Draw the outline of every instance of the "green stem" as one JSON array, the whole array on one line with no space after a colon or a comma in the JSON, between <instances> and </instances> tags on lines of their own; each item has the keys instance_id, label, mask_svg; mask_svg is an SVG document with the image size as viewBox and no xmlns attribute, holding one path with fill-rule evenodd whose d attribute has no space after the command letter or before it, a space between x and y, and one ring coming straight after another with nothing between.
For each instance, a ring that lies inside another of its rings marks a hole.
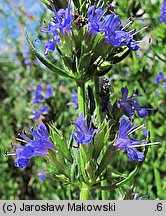
<instances>
[{"instance_id":1,"label":"green stem","mask_svg":"<svg viewBox=\"0 0 166 216\"><path fill-rule=\"evenodd\" d=\"M108 191L106 191L102 190L101 194L102 196L102 200L108 200ZM108 180L105 180L101 181L101 186L106 187L104 186L108 186L107 181Z\"/></svg>"},{"instance_id":2,"label":"green stem","mask_svg":"<svg viewBox=\"0 0 166 216\"><path fill-rule=\"evenodd\" d=\"M108 200L108 192L103 190L102 190L101 194L102 198L102 200ZM104 180L102 181L101 182L101 186L106 187L108 186L107 181L108 180ZM105 148L101 151L102 157L103 159L104 156Z\"/></svg>"},{"instance_id":3,"label":"green stem","mask_svg":"<svg viewBox=\"0 0 166 216\"><path fill-rule=\"evenodd\" d=\"M86 113L86 108L85 93L85 84L81 84L83 85L78 85L77 89L78 99L79 114L83 113L85 117Z\"/></svg>"},{"instance_id":4,"label":"green stem","mask_svg":"<svg viewBox=\"0 0 166 216\"><path fill-rule=\"evenodd\" d=\"M80 200L89 200L90 195L90 191L91 187L88 185L84 183L82 183L82 185L80 193Z\"/></svg>"},{"instance_id":5,"label":"green stem","mask_svg":"<svg viewBox=\"0 0 166 216\"><path fill-rule=\"evenodd\" d=\"M155 184L156 182L157 192L160 197L162 195L162 191L161 180L160 174L157 168L154 168Z\"/></svg>"}]
</instances>

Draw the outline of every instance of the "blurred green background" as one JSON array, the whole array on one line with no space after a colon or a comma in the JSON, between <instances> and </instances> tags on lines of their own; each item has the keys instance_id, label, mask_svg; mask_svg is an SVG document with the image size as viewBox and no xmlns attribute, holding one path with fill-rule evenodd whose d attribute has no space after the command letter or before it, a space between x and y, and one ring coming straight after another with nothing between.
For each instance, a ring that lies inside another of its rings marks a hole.
<instances>
[{"instance_id":1,"label":"blurred green background","mask_svg":"<svg viewBox=\"0 0 166 216\"><path fill-rule=\"evenodd\" d=\"M1 0L0 5L0 69L0 145L0 199L70 199L78 199L78 189L66 185L62 185L60 182L56 183L47 177L44 182L39 181L38 172L48 166L46 158L33 158L28 166L24 169L19 169L14 166L14 157L4 157L4 151L11 151L11 142L15 143L15 138L19 132L25 129L26 125L34 126L34 122L31 116L34 109L38 106L32 105L33 93L37 84L52 84L55 92L55 97L49 98L45 103L50 106L51 110L44 120L45 122L56 121L56 126L62 130L64 134L68 135L71 131L69 126L71 122L78 116L73 107L66 105L72 99L72 92L75 88L75 84L68 80L58 77L39 63L31 53L26 42L24 35L24 28L26 27L31 39L34 41L38 39L42 41L47 41L47 36L40 33L40 27L44 26L44 21L50 20L51 14L40 1L10 0ZM151 0L140 1L128 0L114 1L116 10L123 20L131 16L136 17L134 26L138 29L147 24L151 26L148 32L141 32L140 35L144 36L145 42L140 44L141 49L136 52L132 52L127 58L120 63L114 66L111 70L105 77L109 79L114 89L114 93L109 97L113 102L116 97L121 97L120 90L122 86L127 86L131 93L134 88L137 93L143 93L141 100L145 107L152 107L157 109L150 112L148 117L142 123L146 121L147 127L150 131L151 141L162 141L162 145L159 147L154 146L149 148L147 157L141 170L134 180L136 186L134 191L140 195L148 194L151 199L166 199L166 96L166 90L162 87L162 83L156 85L155 80L157 74L162 70L166 77L166 24L160 22L158 17L160 13L160 7L163 1ZM133 168L135 163L129 163L127 157L123 153L113 165L119 172L129 173ZM120 199L131 186L133 182L130 182L121 188L116 190L115 193L108 192L110 199ZM92 195L95 199L101 199L101 195L99 191L94 191ZM43 52L43 44L37 41L35 44L37 48ZM147 43L148 37L152 38L152 43ZM52 58L51 52L48 57Z\"/></svg>"}]
</instances>

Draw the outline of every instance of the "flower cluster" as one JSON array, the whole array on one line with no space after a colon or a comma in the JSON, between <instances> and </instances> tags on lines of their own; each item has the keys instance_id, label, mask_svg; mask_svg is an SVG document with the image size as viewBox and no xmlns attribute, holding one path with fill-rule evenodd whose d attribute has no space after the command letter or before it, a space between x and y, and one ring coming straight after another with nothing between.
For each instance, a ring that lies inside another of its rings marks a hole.
<instances>
[{"instance_id":1,"label":"flower cluster","mask_svg":"<svg viewBox=\"0 0 166 216\"><path fill-rule=\"evenodd\" d=\"M43 28L39 29L43 32L45 32L53 35L53 36L45 45L45 54L47 54L49 50L50 51L54 51L55 49L55 42L58 43L60 42L59 32L59 30L61 34L68 33L66 34L70 34L71 30L71 23L73 19L72 11L71 6L71 0L69 0L68 6L69 7L65 9L61 9L57 11L56 10L54 4L50 1L51 6L53 11L55 15L53 18L53 22L48 23L48 28Z\"/></svg>"},{"instance_id":2,"label":"flower cluster","mask_svg":"<svg viewBox=\"0 0 166 216\"><path fill-rule=\"evenodd\" d=\"M139 49L138 43L137 42L133 37L136 33L131 34L131 31L125 31L125 26L123 26L123 23L126 23L126 21L123 22L121 21L119 16L114 14L106 15L104 14L107 12L107 8L103 10L99 7L100 8L95 9L95 6L91 6L88 10L88 19L89 23L88 27L88 31L92 33L92 34L96 34L99 32L103 32L104 34L104 38L113 46L126 46L131 50L135 51ZM134 22L133 21L130 17L127 21L126 27L132 24Z\"/></svg>"},{"instance_id":3,"label":"flower cluster","mask_svg":"<svg viewBox=\"0 0 166 216\"><path fill-rule=\"evenodd\" d=\"M95 134L98 130L99 129L90 129L91 127L90 125L88 129L88 127L85 123L85 119L83 114L82 114L77 118L76 122L73 122L71 123L77 127L77 130L74 130L72 133L72 135L75 141L81 144L87 144L91 141Z\"/></svg>"},{"instance_id":4,"label":"flower cluster","mask_svg":"<svg viewBox=\"0 0 166 216\"><path fill-rule=\"evenodd\" d=\"M44 181L46 177L46 174L44 170L42 170L38 173L39 179L40 181Z\"/></svg>"},{"instance_id":5,"label":"flower cluster","mask_svg":"<svg viewBox=\"0 0 166 216\"><path fill-rule=\"evenodd\" d=\"M78 108L78 95L74 90L73 92L73 98L69 101L68 105L75 105L75 110L79 109Z\"/></svg>"},{"instance_id":6,"label":"flower cluster","mask_svg":"<svg viewBox=\"0 0 166 216\"><path fill-rule=\"evenodd\" d=\"M45 89L40 85L39 84L34 92L34 98L32 102L34 104L40 104L51 96L54 92L53 88L51 84L47 84ZM39 109L35 109L33 113L33 118L34 120L38 120L39 119L41 115L46 114L49 112L49 107L47 106L40 106L40 108Z\"/></svg>"},{"instance_id":7,"label":"flower cluster","mask_svg":"<svg viewBox=\"0 0 166 216\"><path fill-rule=\"evenodd\" d=\"M164 0L164 2L160 9L161 13L159 16L160 21L164 23L166 23L166 0Z\"/></svg>"},{"instance_id":8,"label":"flower cluster","mask_svg":"<svg viewBox=\"0 0 166 216\"><path fill-rule=\"evenodd\" d=\"M40 110L36 109L34 110L33 114L33 118L35 121L39 119L41 115L42 117L43 114L47 114L49 111L49 107L47 106L42 106L38 109Z\"/></svg>"},{"instance_id":9,"label":"flower cluster","mask_svg":"<svg viewBox=\"0 0 166 216\"><path fill-rule=\"evenodd\" d=\"M47 99L54 93L53 88L51 84L47 84L46 87L46 89L45 89L40 85L39 84L34 92L34 95L35 97L32 103L35 104L40 104L45 100Z\"/></svg>"},{"instance_id":10,"label":"flower cluster","mask_svg":"<svg viewBox=\"0 0 166 216\"><path fill-rule=\"evenodd\" d=\"M162 86L166 91L166 76L165 78L162 71L160 71L158 75L156 77L156 82L157 86L160 82L163 82L163 86Z\"/></svg>"},{"instance_id":11,"label":"flower cluster","mask_svg":"<svg viewBox=\"0 0 166 216\"><path fill-rule=\"evenodd\" d=\"M12 144L12 147L17 149L16 150L15 153L7 153L7 155L15 155L16 157L15 162L15 166L18 167L25 168L28 164L30 162L30 158L34 156L43 156L47 155L48 152L47 149L54 149L54 147L49 138L49 134L46 127L42 122L39 126L37 125L36 124L36 129L33 130L28 132L28 134L32 136L32 139L31 139L27 136L24 134L20 134L18 138L16 140L22 143L26 143L25 144L24 146L19 144Z\"/></svg>"},{"instance_id":12,"label":"flower cluster","mask_svg":"<svg viewBox=\"0 0 166 216\"><path fill-rule=\"evenodd\" d=\"M127 46L130 50L135 51L139 49L139 45L137 44L141 42L134 39L134 35L143 30L149 28L149 26L146 26L136 32L134 29L127 31L127 30L133 22L133 18L128 18L128 19L122 22L119 16L113 13L108 15L105 14L108 12L108 8L102 9L101 7L95 8L95 5L88 7L87 18L87 32L90 34L94 35L99 33L103 33L104 35L105 41L109 43L113 46L119 47L120 46ZM53 18L53 22L48 23L48 28L41 28L40 30L43 32L48 33L53 35L53 36L45 45L45 54L47 54L49 50L50 51L54 51L55 49L55 44L60 42L60 38L59 34L60 32L63 36L65 32L69 35L71 34L72 24L73 19L74 21L74 16L72 15L71 2L70 0L69 0L68 4L68 8L64 9L61 9L57 11L56 10L53 3L50 2L53 11L55 15Z\"/></svg>"},{"instance_id":13,"label":"flower cluster","mask_svg":"<svg viewBox=\"0 0 166 216\"><path fill-rule=\"evenodd\" d=\"M121 97L119 101L118 100L118 104L117 104L119 108L121 108L124 114L131 119L135 111L136 111L139 117L143 118L148 116L148 112L147 109L141 107L143 106L137 102L136 101L137 98L143 95L139 95L135 96L133 91L132 95L129 98L128 95L128 88L126 87L122 87L121 89L122 95L122 99Z\"/></svg>"},{"instance_id":14,"label":"flower cluster","mask_svg":"<svg viewBox=\"0 0 166 216\"><path fill-rule=\"evenodd\" d=\"M127 120L123 117L122 116L120 123L119 129L118 136L116 140L115 145L117 149L121 149L127 152L128 157L129 155L129 160L132 161L136 160L137 161L142 161L144 158L144 156L142 152L135 150L135 147L141 146L141 141L135 140L137 139L129 138L129 135L133 133L136 130L137 126L133 126L132 128L131 121L129 120Z\"/></svg>"}]
</instances>

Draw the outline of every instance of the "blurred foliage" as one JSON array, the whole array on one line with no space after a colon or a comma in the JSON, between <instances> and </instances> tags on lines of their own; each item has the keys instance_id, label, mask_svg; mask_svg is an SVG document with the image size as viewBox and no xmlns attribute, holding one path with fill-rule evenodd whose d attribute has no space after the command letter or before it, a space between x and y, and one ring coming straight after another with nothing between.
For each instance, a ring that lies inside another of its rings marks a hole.
<instances>
[{"instance_id":1,"label":"blurred foliage","mask_svg":"<svg viewBox=\"0 0 166 216\"><path fill-rule=\"evenodd\" d=\"M46 10L42 3L37 2L41 7L43 12L37 17L29 13L28 8L25 9L24 1L22 1L21 8L14 4L14 1L4 1L7 7L12 8L11 15L4 10L0 10L1 19L5 22L7 18L14 13L16 23L14 24L19 30L14 38L10 29L5 29L1 46L3 51L0 52L0 78L1 82L0 87L0 151L1 155L0 160L0 174L1 178L0 191L0 199L78 199L78 189L64 185L60 183L55 183L47 177L44 182L40 182L37 173L42 169L48 166L46 158L35 158L24 170L14 167L14 157L4 157L4 152L11 150L10 143L14 141L18 133L26 129L26 125L34 126L34 122L30 117L35 107L32 103L33 93L37 84L52 84L55 92L55 96L48 99L45 103L50 106L50 111L43 121L46 123L52 121L56 122L56 127L61 129L66 137L72 132L69 126L71 121L75 120L77 113L71 105L70 107L66 104L72 99L72 91L76 86L69 80L57 76L40 64L30 52L23 36L23 29L27 25L27 21L34 24L34 20L39 20L32 31L32 39L47 40L47 36L40 33L39 28L49 19L50 13L46 19ZM157 141L163 141L161 147L149 147L147 156L140 173L134 178L134 183L130 183L117 190L115 194L109 193L109 199L117 199L124 195L131 188L140 195L148 194L151 199L166 199L166 129L166 108L166 91L162 88L162 84L156 85L155 80L156 75L162 70L166 77L166 66L165 62L166 50L166 26L158 18L160 7L162 1L148 1L120 0L115 2L115 9L120 16L124 19L130 16L135 17L135 27L138 29L149 23L151 27L146 34L145 41L149 37L153 38L151 43L144 42L140 44L141 49L135 53L131 53L127 58L120 63L114 66L106 77L109 78L111 85L115 92L109 96L113 102L117 97L121 97L120 90L122 86L127 86L131 93L133 89L138 93L143 93L141 100L142 104L146 107L154 108L146 119L147 127L150 131L150 137L152 142ZM122 172L129 173L135 166L134 162L129 163L126 155L121 152L118 161L110 166L116 168ZM101 195L99 191L95 190L92 195L97 199L101 199ZM41 43L36 42L36 46L43 52L43 47ZM49 58L53 57L51 53L47 57ZM141 32L140 35L145 35L145 32ZM156 90L160 91L157 95ZM130 71L128 75L125 74Z\"/></svg>"}]
</instances>

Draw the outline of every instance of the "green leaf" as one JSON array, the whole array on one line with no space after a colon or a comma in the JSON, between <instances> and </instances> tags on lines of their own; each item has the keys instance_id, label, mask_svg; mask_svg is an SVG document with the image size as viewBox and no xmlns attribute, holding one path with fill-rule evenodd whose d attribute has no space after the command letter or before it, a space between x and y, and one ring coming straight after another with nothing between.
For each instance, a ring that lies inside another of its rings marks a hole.
<instances>
[{"instance_id":1,"label":"green leaf","mask_svg":"<svg viewBox=\"0 0 166 216\"><path fill-rule=\"evenodd\" d=\"M50 4L49 0L40 0L41 2L45 4L48 9L52 10Z\"/></svg>"},{"instance_id":2,"label":"green leaf","mask_svg":"<svg viewBox=\"0 0 166 216\"><path fill-rule=\"evenodd\" d=\"M62 34L64 35L60 34L59 33L61 42L58 44L57 45L62 53L63 56L67 56L67 57L72 59L73 57L73 53L77 52L76 51L75 45L73 40L72 37L73 36L70 36L66 33Z\"/></svg>"},{"instance_id":3,"label":"green leaf","mask_svg":"<svg viewBox=\"0 0 166 216\"><path fill-rule=\"evenodd\" d=\"M63 174L69 178L70 178L70 170L68 164L65 163L63 156L60 152L54 150L48 149L48 153L49 153L48 155L50 160L54 165L56 169L57 170L62 174Z\"/></svg>"},{"instance_id":4,"label":"green leaf","mask_svg":"<svg viewBox=\"0 0 166 216\"><path fill-rule=\"evenodd\" d=\"M67 56L63 55L62 58L63 61L66 67L67 67L71 70L73 70L74 66L75 68L74 64L73 59L72 59Z\"/></svg>"},{"instance_id":5,"label":"green leaf","mask_svg":"<svg viewBox=\"0 0 166 216\"><path fill-rule=\"evenodd\" d=\"M70 171L71 180L73 183L76 179L77 171L77 165L76 160L72 162L74 163L71 165L71 173Z\"/></svg>"},{"instance_id":6,"label":"green leaf","mask_svg":"<svg viewBox=\"0 0 166 216\"><path fill-rule=\"evenodd\" d=\"M87 150L85 145L81 145L80 148L80 165L81 173L85 182L88 182L89 179L87 175L86 168L86 164L88 163Z\"/></svg>"},{"instance_id":7,"label":"green leaf","mask_svg":"<svg viewBox=\"0 0 166 216\"><path fill-rule=\"evenodd\" d=\"M109 145L99 165L97 170L96 171L96 175L97 177L102 173L109 163L111 163L116 157L118 153L117 149L116 151L115 148L115 147L111 145Z\"/></svg>"},{"instance_id":8,"label":"green leaf","mask_svg":"<svg viewBox=\"0 0 166 216\"><path fill-rule=\"evenodd\" d=\"M90 116L88 116L89 118L90 119L94 112L95 108L95 101L92 89L90 85L88 85L88 92L89 104L89 108Z\"/></svg>"},{"instance_id":9,"label":"green leaf","mask_svg":"<svg viewBox=\"0 0 166 216\"><path fill-rule=\"evenodd\" d=\"M102 186L98 185L94 186L95 189L106 190L113 190L123 185L134 178L138 173L142 166L143 162L144 161L140 162L139 162L133 171L124 179L123 180L109 186ZM146 153L145 154L146 156ZM110 156L111 158L111 155Z\"/></svg>"},{"instance_id":10,"label":"green leaf","mask_svg":"<svg viewBox=\"0 0 166 216\"><path fill-rule=\"evenodd\" d=\"M104 39L103 34L104 33L98 33L98 34L94 36L93 46L92 49L95 49L96 45L102 41L103 43L103 37Z\"/></svg>"},{"instance_id":11,"label":"green leaf","mask_svg":"<svg viewBox=\"0 0 166 216\"><path fill-rule=\"evenodd\" d=\"M88 44L85 42L86 34L87 36L87 31L86 26L84 26L78 30L78 28L75 28L73 25L72 34L72 41L73 39L75 46L75 50L79 53L83 51L81 51L82 49L83 44L84 46ZM79 55L78 58L80 57Z\"/></svg>"},{"instance_id":12,"label":"green leaf","mask_svg":"<svg viewBox=\"0 0 166 216\"><path fill-rule=\"evenodd\" d=\"M86 169L89 176L92 181L94 180L96 167L97 167L97 162L96 164L95 160L91 159L93 160L91 160L86 164L86 168L84 169Z\"/></svg>"},{"instance_id":13,"label":"green leaf","mask_svg":"<svg viewBox=\"0 0 166 216\"><path fill-rule=\"evenodd\" d=\"M95 74L97 76L103 76L107 74L112 68L112 65L108 65L110 66L100 67L98 68Z\"/></svg>"},{"instance_id":14,"label":"green leaf","mask_svg":"<svg viewBox=\"0 0 166 216\"><path fill-rule=\"evenodd\" d=\"M120 56L117 56L113 57L112 64L117 64L118 63L127 57L131 51L129 48L127 51Z\"/></svg>"},{"instance_id":15,"label":"green leaf","mask_svg":"<svg viewBox=\"0 0 166 216\"><path fill-rule=\"evenodd\" d=\"M110 129L109 126L109 122L105 122L105 120L99 127L99 132L97 133L96 134L94 138L94 146L93 159L94 157L97 161L97 157L98 158L101 151L104 145L107 141L109 136Z\"/></svg>"},{"instance_id":16,"label":"green leaf","mask_svg":"<svg viewBox=\"0 0 166 216\"><path fill-rule=\"evenodd\" d=\"M58 149L65 158L71 163L73 162L73 159L66 143L63 137L62 136L61 132L53 125L51 125L50 128L50 135L51 139L53 142L56 148L57 149Z\"/></svg>"},{"instance_id":17,"label":"green leaf","mask_svg":"<svg viewBox=\"0 0 166 216\"><path fill-rule=\"evenodd\" d=\"M157 193L160 197L162 195L162 191L161 178L159 170L156 168L154 168L154 170L155 182L157 190Z\"/></svg>"},{"instance_id":18,"label":"green leaf","mask_svg":"<svg viewBox=\"0 0 166 216\"><path fill-rule=\"evenodd\" d=\"M74 4L76 8L80 8L80 5L79 0L73 0Z\"/></svg>"},{"instance_id":19,"label":"green leaf","mask_svg":"<svg viewBox=\"0 0 166 216\"><path fill-rule=\"evenodd\" d=\"M60 181L64 183L69 183L70 185L70 182L66 176L65 175L54 172L50 172L52 173L47 173L47 176L51 178L55 181Z\"/></svg>"},{"instance_id":20,"label":"green leaf","mask_svg":"<svg viewBox=\"0 0 166 216\"><path fill-rule=\"evenodd\" d=\"M60 0L56 1L58 0L53 0L53 3L57 11L58 10L62 8L67 8L68 2L67 0ZM48 9L52 10L50 3L50 1L48 0L41 0L41 2L45 4Z\"/></svg>"},{"instance_id":21,"label":"green leaf","mask_svg":"<svg viewBox=\"0 0 166 216\"><path fill-rule=\"evenodd\" d=\"M29 38L25 29L25 36L27 40L31 50L36 57L48 68L52 71L56 73L58 75L70 78L74 79L73 78L73 77L67 74L66 71L58 67L53 64L47 59L42 56L35 48Z\"/></svg>"}]
</instances>

